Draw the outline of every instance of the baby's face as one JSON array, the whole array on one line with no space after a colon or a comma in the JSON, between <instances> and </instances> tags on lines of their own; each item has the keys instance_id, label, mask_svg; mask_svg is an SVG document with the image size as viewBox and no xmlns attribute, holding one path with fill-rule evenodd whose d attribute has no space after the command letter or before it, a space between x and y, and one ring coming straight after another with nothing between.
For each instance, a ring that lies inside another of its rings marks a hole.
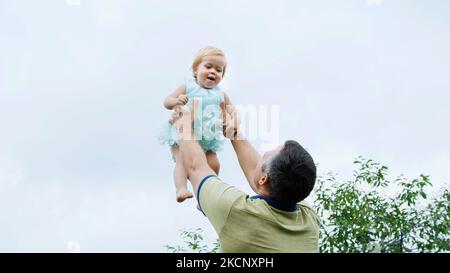
<instances>
[{"instance_id":1,"label":"baby's face","mask_svg":"<svg viewBox=\"0 0 450 273\"><path fill-rule=\"evenodd\" d=\"M222 56L212 55L214 56L207 56L203 57L201 62L198 66L195 72L198 84L204 88L210 89L216 86L222 80L224 68L225 68L226 62L225 58Z\"/></svg>"}]
</instances>

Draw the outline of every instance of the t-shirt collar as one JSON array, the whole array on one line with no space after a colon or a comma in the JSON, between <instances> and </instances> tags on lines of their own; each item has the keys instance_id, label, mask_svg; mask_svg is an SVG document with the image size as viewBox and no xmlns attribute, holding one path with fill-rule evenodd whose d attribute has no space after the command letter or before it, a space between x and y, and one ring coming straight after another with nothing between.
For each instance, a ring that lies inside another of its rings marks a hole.
<instances>
[{"instance_id":1,"label":"t-shirt collar","mask_svg":"<svg viewBox=\"0 0 450 273\"><path fill-rule=\"evenodd\" d=\"M252 200L258 199L261 199L265 201L272 207L276 209L289 212L293 212L297 210L297 204L290 206L283 205L279 203L268 197L267 197L260 195L257 195L250 197Z\"/></svg>"}]
</instances>

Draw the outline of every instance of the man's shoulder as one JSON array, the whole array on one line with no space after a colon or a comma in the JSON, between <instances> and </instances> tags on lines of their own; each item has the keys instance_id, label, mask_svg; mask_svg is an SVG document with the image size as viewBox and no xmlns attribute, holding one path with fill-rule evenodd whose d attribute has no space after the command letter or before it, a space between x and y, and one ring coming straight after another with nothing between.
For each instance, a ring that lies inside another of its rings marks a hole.
<instances>
[{"instance_id":1,"label":"man's shoulder","mask_svg":"<svg viewBox=\"0 0 450 273\"><path fill-rule=\"evenodd\" d=\"M209 219L217 233L220 234L228 219L230 212L235 204L245 196L245 193L226 183L216 176L210 176L203 179L199 187L197 195L200 209Z\"/></svg>"},{"instance_id":2,"label":"man's shoulder","mask_svg":"<svg viewBox=\"0 0 450 273\"><path fill-rule=\"evenodd\" d=\"M215 192L219 189L224 190L236 189L237 190L236 188L223 181L222 179L215 175L209 175L205 177L204 177L200 183L198 191L200 192L201 191L205 190L205 192L207 188L214 188Z\"/></svg>"},{"instance_id":3,"label":"man's shoulder","mask_svg":"<svg viewBox=\"0 0 450 273\"><path fill-rule=\"evenodd\" d=\"M243 199L247 196L244 192L240 190L235 187L228 184L218 177L214 175L208 176L203 179L198 189L198 198L202 201L212 202L217 203L217 202L226 203L234 203L238 199Z\"/></svg>"},{"instance_id":4,"label":"man's shoulder","mask_svg":"<svg viewBox=\"0 0 450 273\"><path fill-rule=\"evenodd\" d=\"M317 212L315 208L306 201L304 200L297 204L298 209L301 210L314 219L315 219L316 222L320 224L320 220L317 214Z\"/></svg>"},{"instance_id":5,"label":"man's shoulder","mask_svg":"<svg viewBox=\"0 0 450 273\"><path fill-rule=\"evenodd\" d=\"M304 208L312 210L314 210L313 206L306 201L307 200L303 200L298 203L297 204L298 207Z\"/></svg>"}]
</instances>

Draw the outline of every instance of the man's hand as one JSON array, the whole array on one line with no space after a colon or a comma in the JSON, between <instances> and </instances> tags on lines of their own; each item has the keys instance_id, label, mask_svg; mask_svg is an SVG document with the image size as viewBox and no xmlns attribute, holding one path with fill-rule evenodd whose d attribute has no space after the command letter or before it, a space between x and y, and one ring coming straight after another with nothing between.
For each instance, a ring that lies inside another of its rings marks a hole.
<instances>
[{"instance_id":1,"label":"man's hand","mask_svg":"<svg viewBox=\"0 0 450 273\"><path fill-rule=\"evenodd\" d=\"M178 96L177 99L176 106L181 105L185 105L187 104L189 100L187 96L183 94L182 94Z\"/></svg>"},{"instance_id":2,"label":"man's hand","mask_svg":"<svg viewBox=\"0 0 450 273\"><path fill-rule=\"evenodd\" d=\"M238 127L239 123L239 119L237 113L238 112L233 112L231 116L226 109L226 105L223 101L220 105L220 107L222 112L223 124L223 133L225 137L231 140L236 140L240 130L239 129Z\"/></svg>"}]
</instances>

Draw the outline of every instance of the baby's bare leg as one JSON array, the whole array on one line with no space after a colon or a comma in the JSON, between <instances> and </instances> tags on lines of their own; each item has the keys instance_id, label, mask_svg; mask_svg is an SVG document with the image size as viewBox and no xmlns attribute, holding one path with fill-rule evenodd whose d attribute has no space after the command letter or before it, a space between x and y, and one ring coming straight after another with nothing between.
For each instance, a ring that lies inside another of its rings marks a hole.
<instances>
[{"instance_id":1,"label":"baby's bare leg","mask_svg":"<svg viewBox=\"0 0 450 273\"><path fill-rule=\"evenodd\" d=\"M172 151L176 161L174 172L174 179L176 190L176 198L177 202L182 202L186 199L194 197L193 196L193 194L188 190L187 185L187 175L183 165L181 155L178 146L174 145L173 147L172 145Z\"/></svg>"},{"instance_id":2,"label":"baby's bare leg","mask_svg":"<svg viewBox=\"0 0 450 273\"><path fill-rule=\"evenodd\" d=\"M211 169L218 175L220 170L220 163L219 161L216 153L211 151L207 151L206 154L207 162Z\"/></svg>"}]
</instances>

